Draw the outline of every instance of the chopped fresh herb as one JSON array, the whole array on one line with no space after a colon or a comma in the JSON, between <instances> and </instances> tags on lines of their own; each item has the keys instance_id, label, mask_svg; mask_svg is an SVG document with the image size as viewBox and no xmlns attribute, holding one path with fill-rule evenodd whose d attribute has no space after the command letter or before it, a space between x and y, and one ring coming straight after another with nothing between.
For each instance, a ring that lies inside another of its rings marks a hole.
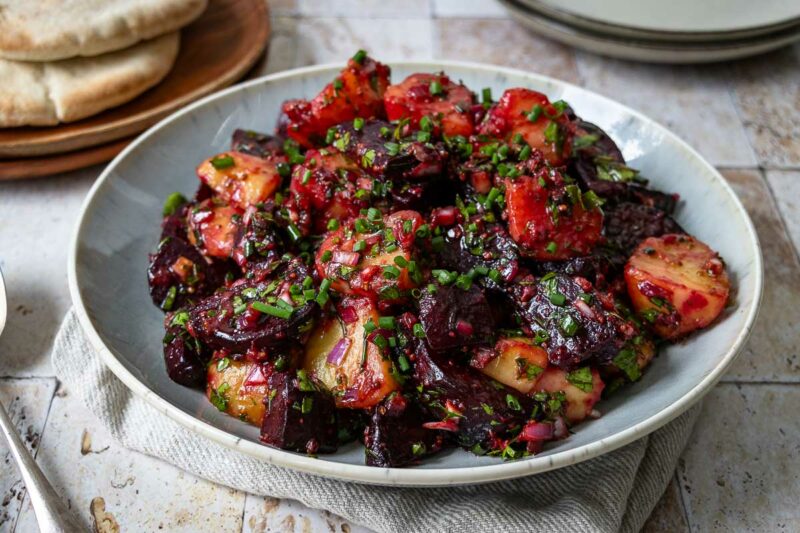
<instances>
[{"instance_id":1,"label":"chopped fresh herb","mask_svg":"<svg viewBox=\"0 0 800 533\"><path fill-rule=\"evenodd\" d=\"M367 52L361 49L356 52L356 53L352 58L352 60L356 63L362 66L367 56Z\"/></svg>"},{"instance_id":2,"label":"chopped fresh herb","mask_svg":"<svg viewBox=\"0 0 800 533\"><path fill-rule=\"evenodd\" d=\"M395 317L389 316L380 317L378 321L378 325L381 329L390 330L395 329L396 325L396 321Z\"/></svg>"},{"instance_id":3,"label":"chopped fresh herb","mask_svg":"<svg viewBox=\"0 0 800 533\"><path fill-rule=\"evenodd\" d=\"M413 334L418 338L425 338L426 336L423 326L419 323L415 323L413 327Z\"/></svg>"},{"instance_id":4,"label":"chopped fresh herb","mask_svg":"<svg viewBox=\"0 0 800 533\"><path fill-rule=\"evenodd\" d=\"M578 323L572 316L567 314L560 321L559 326L562 332L566 337L570 337L574 336L577 331L579 327Z\"/></svg>"},{"instance_id":5,"label":"chopped fresh herb","mask_svg":"<svg viewBox=\"0 0 800 533\"><path fill-rule=\"evenodd\" d=\"M493 101L492 96L492 91L490 87L487 87L482 89L482 102L485 103L490 103Z\"/></svg>"},{"instance_id":6,"label":"chopped fresh herb","mask_svg":"<svg viewBox=\"0 0 800 533\"><path fill-rule=\"evenodd\" d=\"M233 157L227 154L223 154L215 157L211 159L211 163L214 168L218 170L222 170L228 168L233 167L235 163Z\"/></svg>"},{"instance_id":7,"label":"chopped fresh herb","mask_svg":"<svg viewBox=\"0 0 800 533\"><path fill-rule=\"evenodd\" d=\"M531 122L535 122L539 119L543 112L543 108L540 104L536 104L527 115L527 119Z\"/></svg>"},{"instance_id":8,"label":"chopped fresh herb","mask_svg":"<svg viewBox=\"0 0 800 533\"><path fill-rule=\"evenodd\" d=\"M583 392L591 392L593 389L593 376L589 367L582 367L567 374L566 378L568 382L575 386Z\"/></svg>"},{"instance_id":9,"label":"chopped fresh herb","mask_svg":"<svg viewBox=\"0 0 800 533\"><path fill-rule=\"evenodd\" d=\"M507 394L506 397L506 402L509 407L513 410L520 411L522 408L517 398L511 394Z\"/></svg>"},{"instance_id":10,"label":"chopped fresh herb","mask_svg":"<svg viewBox=\"0 0 800 533\"><path fill-rule=\"evenodd\" d=\"M172 192L167 198L163 206L162 213L163 216L171 216L177 211L179 207L187 202L186 198L182 194L178 192Z\"/></svg>"},{"instance_id":11,"label":"chopped fresh herb","mask_svg":"<svg viewBox=\"0 0 800 533\"><path fill-rule=\"evenodd\" d=\"M412 444L412 454L415 456L420 456L425 454L426 452L426 445L422 442L417 442Z\"/></svg>"},{"instance_id":12,"label":"chopped fresh herb","mask_svg":"<svg viewBox=\"0 0 800 533\"><path fill-rule=\"evenodd\" d=\"M228 357L221 358L218 362L216 367L217 371L221 372L225 370L229 366L231 361Z\"/></svg>"},{"instance_id":13,"label":"chopped fresh herb","mask_svg":"<svg viewBox=\"0 0 800 533\"><path fill-rule=\"evenodd\" d=\"M360 117L358 117L353 120L353 127L356 131L360 131L363 128L364 124L364 119Z\"/></svg>"},{"instance_id":14,"label":"chopped fresh herb","mask_svg":"<svg viewBox=\"0 0 800 533\"><path fill-rule=\"evenodd\" d=\"M293 309L286 309L272 305L259 301L255 301L250 304L252 308L259 312L279 318L288 319L292 315ZM278 300L278 302L283 302L283 300Z\"/></svg>"},{"instance_id":15,"label":"chopped fresh herb","mask_svg":"<svg viewBox=\"0 0 800 533\"><path fill-rule=\"evenodd\" d=\"M621 370L622 370L631 381L637 381L641 376L641 371L638 365L636 352L630 348L624 348L612 359L613 363Z\"/></svg>"},{"instance_id":16,"label":"chopped fresh herb","mask_svg":"<svg viewBox=\"0 0 800 533\"><path fill-rule=\"evenodd\" d=\"M429 88L430 94L435 96L443 93L443 88L441 82L437 80L435 80L430 82Z\"/></svg>"},{"instance_id":17,"label":"chopped fresh herb","mask_svg":"<svg viewBox=\"0 0 800 533\"><path fill-rule=\"evenodd\" d=\"M573 144L574 148L579 149L586 148L595 144L599 139L599 135L595 134L587 134L585 135L579 136L574 139Z\"/></svg>"},{"instance_id":18,"label":"chopped fresh herb","mask_svg":"<svg viewBox=\"0 0 800 533\"><path fill-rule=\"evenodd\" d=\"M339 228L339 224L338 220L334 219L329 219L329 220L327 224L327 230L332 231L334 231Z\"/></svg>"}]
</instances>

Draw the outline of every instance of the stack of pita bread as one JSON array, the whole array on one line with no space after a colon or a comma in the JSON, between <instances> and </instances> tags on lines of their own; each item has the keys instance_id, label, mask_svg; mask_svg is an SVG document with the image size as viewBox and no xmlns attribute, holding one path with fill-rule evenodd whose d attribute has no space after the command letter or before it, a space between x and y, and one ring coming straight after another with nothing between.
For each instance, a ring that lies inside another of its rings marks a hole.
<instances>
[{"instance_id":1,"label":"stack of pita bread","mask_svg":"<svg viewBox=\"0 0 800 533\"><path fill-rule=\"evenodd\" d=\"M131 100L163 79L173 66L179 47L179 29L191 22L205 10L208 0L0 0L0 127L29 126L43 126L79 120Z\"/></svg>"}]
</instances>

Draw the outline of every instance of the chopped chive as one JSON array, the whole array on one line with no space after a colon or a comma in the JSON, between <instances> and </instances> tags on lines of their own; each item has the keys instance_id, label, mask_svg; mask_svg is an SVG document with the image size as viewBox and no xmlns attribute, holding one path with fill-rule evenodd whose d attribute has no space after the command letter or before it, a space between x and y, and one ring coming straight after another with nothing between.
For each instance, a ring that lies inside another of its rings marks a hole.
<instances>
[{"instance_id":1,"label":"chopped chive","mask_svg":"<svg viewBox=\"0 0 800 533\"><path fill-rule=\"evenodd\" d=\"M378 324L381 329L391 330L395 329L396 325L396 321L395 317L389 316L385 317L379 317Z\"/></svg>"},{"instance_id":2,"label":"chopped chive","mask_svg":"<svg viewBox=\"0 0 800 533\"><path fill-rule=\"evenodd\" d=\"M482 102L485 103L491 103L492 101L492 91L490 87L487 87L482 89Z\"/></svg>"},{"instance_id":3,"label":"chopped chive","mask_svg":"<svg viewBox=\"0 0 800 533\"><path fill-rule=\"evenodd\" d=\"M288 231L290 236L293 241L299 241L302 237L302 235L300 231L295 224L291 223L290 223L287 228L287 232Z\"/></svg>"},{"instance_id":4,"label":"chopped chive","mask_svg":"<svg viewBox=\"0 0 800 533\"><path fill-rule=\"evenodd\" d=\"M536 122L540 117L543 111L541 104L536 104L527 115L527 119L531 122Z\"/></svg>"},{"instance_id":5,"label":"chopped chive","mask_svg":"<svg viewBox=\"0 0 800 533\"><path fill-rule=\"evenodd\" d=\"M363 128L364 124L364 119L360 117L358 117L353 120L353 126L356 131L360 131Z\"/></svg>"},{"instance_id":6,"label":"chopped chive","mask_svg":"<svg viewBox=\"0 0 800 533\"><path fill-rule=\"evenodd\" d=\"M327 224L327 228L329 231L333 231L339 228L339 224L338 220L334 219L330 219Z\"/></svg>"},{"instance_id":7,"label":"chopped chive","mask_svg":"<svg viewBox=\"0 0 800 533\"><path fill-rule=\"evenodd\" d=\"M211 159L211 163L214 168L218 170L222 170L228 168L233 167L235 163L233 157L227 154L223 155L217 156Z\"/></svg>"},{"instance_id":8,"label":"chopped chive","mask_svg":"<svg viewBox=\"0 0 800 533\"><path fill-rule=\"evenodd\" d=\"M442 93L443 91L442 84L437 80L435 80L430 83L429 88L431 95L438 95Z\"/></svg>"},{"instance_id":9,"label":"chopped chive","mask_svg":"<svg viewBox=\"0 0 800 533\"><path fill-rule=\"evenodd\" d=\"M558 247L556 242L552 241L551 240L546 247L546 251L551 254L553 254L557 251Z\"/></svg>"},{"instance_id":10,"label":"chopped chive","mask_svg":"<svg viewBox=\"0 0 800 533\"><path fill-rule=\"evenodd\" d=\"M360 65L363 65L365 58L366 60L367 54L363 49L357 51L355 55L352 58L354 62Z\"/></svg>"},{"instance_id":11,"label":"chopped chive","mask_svg":"<svg viewBox=\"0 0 800 533\"><path fill-rule=\"evenodd\" d=\"M184 204L187 200L180 192L174 192L169 195L165 201L162 211L162 216L169 216L175 213L180 206Z\"/></svg>"},{"instance_id":12,"label":"chopped chive","mask_svg":"<svg viewBox=\"0 0 800 533\"><path fill-rule=\"evenodd\" d=\"M292 315L292 310L288 309L283 309L279 307L264 303L259 301L251 302L251 307L257 311L266 314L280 318L287 319ZM283 299L278 301L283 302Z\"/></svg>"},{"instance_id":13,"label":"chopped chive","mask_svg":"<svg viewBox=\"0 0 800 533\"><path fill-rule=\"evenodd\" d=\"M413 327L413 334L418 338L425 338L426 336L423 326L419 323L415 323Z\"/></svg>"}]
</instances>

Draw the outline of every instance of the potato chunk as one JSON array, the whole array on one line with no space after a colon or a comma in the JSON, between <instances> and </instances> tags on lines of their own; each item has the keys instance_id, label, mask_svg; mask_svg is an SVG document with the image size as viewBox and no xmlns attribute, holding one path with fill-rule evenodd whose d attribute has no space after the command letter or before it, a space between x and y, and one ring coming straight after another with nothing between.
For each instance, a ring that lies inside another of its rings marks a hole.
<instances>
[{"instance_id":1,"label":"potato chunk","mask_svg":"<svg viewBox=\"0 0 800 533\"><path fill-rule=\"evenodd\" d=\"M416 128L423 116L428 116L435 124L436 132L449 136L463 135L468 136L472 134L474 129L471 110L474 100L473 94L465 85L452 82L449 77L443 74L418 73L409 76L401 82L387 88L384 99L388 120L410 119L411 126Z\"/></svg>"},{"instance_id":2,"label":"potato chunk","mask_svg":"<svg viewBox=\"0 0 800 533\"><path fill-rule=\"evenodd\" d=\"M229 358L220 358L212 361L208 368L207 379L207 397L218 409L253 425L260 426L264 417L265 409L264 399L266 395L267 379L260 364L249 361L235 361Z\"/></svg>"},{"instance_id":3,"label":"potato chunk","mask_svg":"<svg viewBox=\"0 0 800 533\"><path fill-rule=\"evenodd\" d=\"M417 286L421 280L421 270L412 256L415 231L422 225L422 216L414 211L399 211L383 218L361 218L350 224L330 233L320 246L316 255L316 268L320 278L328 278L331 282L331 288L340 293L371 297L389 303L402 299L404 292Z\"/></svg>"},{"instance_id":4,"label":"potato chunk","mask_svg":"<svg viewBox=\"0 0 800 533\"><path fill-rule=\"evenodd\" d=\"M499 339L494 348L496 355L485 367L481 368L481 372L496 380L525 394L533 391L540 376L548 364L548 357L546 352L540 347L534 344L532 340L522 337Z\"/></svg>"},{"instance_id":5,"label":"potato chunk","mask_svg":"<svg viewBox=\"0 0 800 533\"><path fill-rule=\"evenodd\" d=\"M238 152L231 151L218 154L206 160L197 167L196 172L200 180L213 189L219 198L242 210L269 199L281 185L281 177L277 168L278 163L282 162L283 158L275 157L261 158Z\"/></svg>"},{"instance_id":6,"label":"potato chunk","mask_svg":"<svg viewBox=\"0 0 800 533\"><path fill-rule=\"evenodd\" d=\"M594 406L600 399L602 391L605 386L597 370L585 367L569 373L556 367L549 367L542 374L534 387L534 391L557 392L563 392L566 397L566 405L565 415L568 421L575 423L582 421L589 416Z\"/></svg>"},{"instance_id":7,"label":"potato chunk","mask_svg":"<svg viewBox=\"0 0 800 533\"><path fill-rule=\"evenodd\" d=\"M398 389L399 385L392 375L392 363L385 349L378 345L383 343L374 339L379 334L385 340L391 333L376 329L380 316L370 301L364 298L345 298L338 306L339 318L333 317L322 323L313 331L306 347L303 367L313 377L334 393L337 407L368 408L377 404L391 392Z\"/></svg>"},{"instance_id":8,"label":"potato chunk","mask_svg":"<svg viewBox=\"0 0 800 533\"><path fill-rule=\"evenodd\" d=\"M192 210L189 216L189 224L188 239L191 244L197 247L208 256L224 259L231 257L239 229L241 218L239 211L228 205L220 205L210 200L205 200Z\"/></svg>"},{"instance_id":9,"label":"potato chunk","mask_svg":"<svg viewBox=\"0 0 800 533\"><path fill-rule=\"evenodd\" d=\"M514 88L506 90L498 102L490 110L480 128L480 133L495 137L510 138L519 134L531 148L540 150L551 165L562 165L570 155L574 130L559 103L554 104L543 94L526 88Z\"/></svg>"},{"instance_id":10,"label":"potato chunk","mask_svg":"<svg viewBox=\"0 0 800 533\"><path fill-rule=\"evenodd\" d=\"M719 255L702 242L688 235L669 234L661 237L652 237L643 241L630 258L625 269L626 284L634 308L653 328L658 335L667 339L675 339L708 325L720 315L728 300L730 288L729 279Z\"/></svg>"}]
</instances>

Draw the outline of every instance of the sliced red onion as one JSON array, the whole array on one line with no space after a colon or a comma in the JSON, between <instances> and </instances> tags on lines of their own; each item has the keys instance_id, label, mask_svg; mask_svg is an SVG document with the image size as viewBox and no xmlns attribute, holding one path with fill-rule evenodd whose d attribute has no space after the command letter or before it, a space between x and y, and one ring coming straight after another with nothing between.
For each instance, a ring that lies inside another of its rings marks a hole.
<instances>
[{"instance_id":1,"label":"sliced red onion","mask_svg":"<svg viewBox=\"0 0 800 533\"><path fill-rule=\"evenodd\" d=\"M554 439L554 424L543 422L530 421L522 429L518 437L519 441L546 441Z\"/></svg>"},{"instance_id":2,"label":"sliced red onion","mask_svg":"<svg viewBox=\"0 0 800 533\"><path fill-rule=\"evenodd\" d=\"M338 365L347 351L349 347L351 342L349 338L341 338L336 344L332 350L331 350L326 359L327 363L334 365Z\"/></svg>"},{"instance_id":3,"label":"sliced red onion","mask_svg":"<svg viewBox=\"0 0 800 533\"><path fill-rule=\"evenodd\" d=\"M428 422L421 424L426 429L441 430L453 432L458 432L458 419L451 418L443 421L433 422Z\"/></svg>"},{"instance_id":4,"label":"sliced red onion","mask_svg":"<svg viewBox=\"0 0 800 533\"><path fill-rule=\"evenodd\" d=\"M267 379L262 370L261 365L255 364L248 374L243 383L243 387L253 387L262 386L267 384Z\"/></svg>"},{"instance_id":5,"label":"sliced red onion","mask_svg":"<svg viewBox=\"0 0 800 533\"><path fill-rule=\"evenodd\" d=\"M569 430L566 422L563 417L560 416L555 419L554 424L554 432L553 437L556 439L561 439L566 438L569 434Z\"/></svg>"},{"instance_id":6,"label":"sliced red onion","mask_svg":"<svg viewBox=\"0 0 800 533\"><path fill-rule=\"evenodd\" d=\"M456 330L458 334L464 337L468 337L472 335L474 331L473 325L461 319L456 322Z\"/></svg>"},{"instance_id":7,"label":"sliced red onion","mask_svg":"<svg viewBox=\"0 0 800 533\"><path fill-rule=\"evenodd\" d=\"M576 298L573 303L574 307L578 309L581 313L583 315L587 318L591 320L595 320L596 316L594 312L591 308L585 301L580 298Z\"/></svg>"},{"instance_id":8,"label":"sliced red onion","mask_svg":"<svg viewBox=\"0 0 800 533\"><path fill-rule=\"evenodd\" d=\"M355 266L359 263L360 259L360 254L357 252L351 252L339 250L332 253L332 262L337 263L348 266Z\"/></svg>"},{"instance_id":9,"label":"sliced red onion","mask_svg":"<svg viewBox=\"0 0 800 533\"><path fill-rule=\"evenodd\" d=\"M350 324L356 322L358 319L357 313L353 307L347 306L349 307L343 307L339 309L339 315L345 323Z\"/></svg>"}]
</instances>

